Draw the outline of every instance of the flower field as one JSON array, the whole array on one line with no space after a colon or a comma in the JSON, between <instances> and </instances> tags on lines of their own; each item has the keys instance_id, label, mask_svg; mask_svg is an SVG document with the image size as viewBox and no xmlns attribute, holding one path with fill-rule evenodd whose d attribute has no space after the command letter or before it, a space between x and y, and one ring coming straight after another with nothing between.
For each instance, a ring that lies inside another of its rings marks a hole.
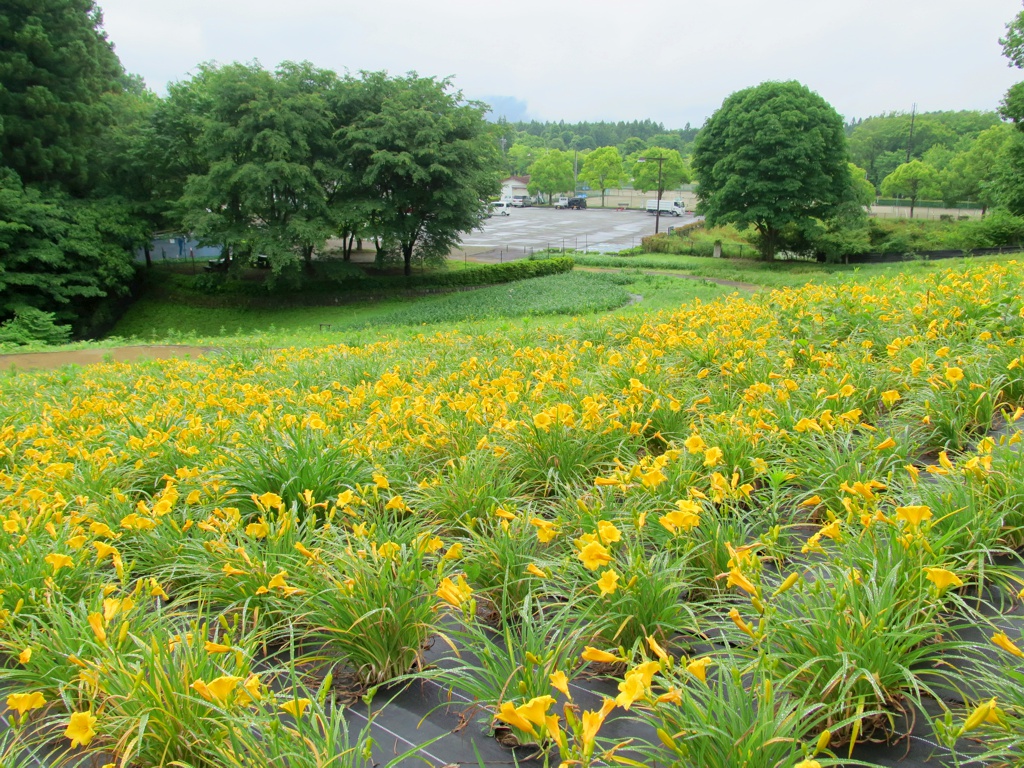
<instances>
[{"instance_id":1,"label":"flower field","mask_svg":"<svg viewBox=\"0 0 1024 768\"><path fill-rule=\"evenodd\" d=\"M934 743L944 765L1024 765L1024 452L1024 269L1012 261L892 279L779 290L662 312L472 335L451 330L366 345L231 351L210 357L5 376L0 381L0 683L8 728L0 738L0 766L23 766L40 747L59 765L90 756L96 766L370 766L375 754L371 727L352 726L341 705L400 681L422 680L478 705L466 713L468 731L491 733L532 764L791 767L847 765L862 741L898 741L908 720Z\"/></svg>"}]
</instances>

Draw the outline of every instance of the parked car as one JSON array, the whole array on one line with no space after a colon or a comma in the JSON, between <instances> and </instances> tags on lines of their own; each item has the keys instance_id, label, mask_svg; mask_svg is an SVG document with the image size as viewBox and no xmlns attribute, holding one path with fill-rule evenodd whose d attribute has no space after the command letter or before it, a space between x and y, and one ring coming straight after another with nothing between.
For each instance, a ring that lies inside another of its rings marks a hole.
<instances>
[{"instance_id":1,"label":"parked car","mask_svg":"<svg viewBox=\"0 0 1024 768\"><path fill-rule=\"evenodd\" d=\"M527 195L513 195L509 204L513 207L527 207L532 205L532 199Z\"/></svg>"},{"instance_id":2,"label":"parked car","mask_svg":"<svg viewBox=\"0 0 1024 768\"><path fill-rule=\"evenodd\" d=\"M573 197L568 200L567 205L567 209L574 209L581 210L587 208L587 202L586 198L578 197Z\"/></svg>"},{"instance_id":3,"label":"parked car","mask_svg":"<svg viewBox=\"0 0 1024 768\"><path fill-rule=\"evenodd\" d=\"M560 196L553 204L553 207L557 209L560 208L568 208L569 198L564 196Z\"/></svg>"},{"instance_id":4,"label":"parked car","mask_svg":"<svg viewBox=\"0 0 1024 768\"><path fill-rule=\"evenodd\" d=\"M511 203L504 201L491 203L490 210L491 215L510 216L510 211Z\"/></svg>"}]
</instances>

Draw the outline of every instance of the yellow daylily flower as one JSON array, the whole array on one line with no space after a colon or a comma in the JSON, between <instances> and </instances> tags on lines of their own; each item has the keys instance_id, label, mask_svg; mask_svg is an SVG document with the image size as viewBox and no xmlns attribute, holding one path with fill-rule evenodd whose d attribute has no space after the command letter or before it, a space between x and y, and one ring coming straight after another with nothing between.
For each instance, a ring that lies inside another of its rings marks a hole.
<instances>
[{"instance_id":1,"label":"yellow daylily flower","mask_svg":"<svg viewBox=\"0 0 1024 768\"><path fill-rule=\"evenodd\" d=\"M999 720L999 713L996 703L996 698L993 698L979 705L966 719L961 732L965 733L974 729L986 722L994 724L998 724Z\"/></svg>"},{"instance_id":2,"label":"yellow daylily flower","mask_svg":"<svg viewBox=\"0 0 1024 768\"><path fill-rule=\"evenodd\" d=\"M242 678L237 676L225 675L212 680L207 685L207 689L210 695L215 700L222 703L226 703L231 694L235 689Z\"/></svg>"},{"instance_id":3,"label":"yellow daylily flower","mask_svg":"<svg viewBox=\"0 0 1024 768\"><path fill-rule=\"evenodd\" d=\"M635 702L644 698L646 694L646 688L641 676L633 674L628 674L623 681L618 684L619 693L614 700L617 705L628 711Z\"/></svg>"},{"instance_id":4,"label":"yellow daylily flower","mask_svg":"<svg viewBox=\"0 0 1024 768\"><path fill-rule=\"evenodd\" d=\"M536 731L533 724L522 716L512 702L504 702L499 706L499 711L494 717L494 719L499 719L520 730L532 735L536 735Z\"/></svg>"},{"instance_id":5,"label":"yellow daylily flower","mask_svg":"<svg viewBox=\"0 0 1024 768\"><path fill-rule=\"evenodd\" d=\"M614 543L620 541L622 537L618 528L612 523L608 521L600 521L598 524L598 535L601 541L605 543Z\"/></svg>"},{"instance_id":6,"label":"yellow daylily flower","mask_svg":"<svg viewBox=\"0 0 1024 768\"><path fill-rule=\"evenodd\" d=\"M611 562L612 558L605 547L597 541L592 541L585 546L579 553L579 558L587 569L592 571L607 563Z\"/></svg>"},{"instance_id":7,"label":"yellow daylily flower","mask_svg":"<svg viewBox=\"0 0 1024 768\"><path fill-rule=\"evenodd\" d=\"M738 586L749 594L756 595L757 588L739 569L734 567L729 572L727 582L727 587Z\"/></svg>"},{"instance_id":8,"label":"yellow daylily flower","mask_svg":"<svg viewBox=\"0 0 1024 768\"><path fill-rule=\"evenodd\" d=\"M552 687L560 692L571 700L572 698L568 686L568 679L565 673L561 671L557 671L549 676L549 680Z\"/></svg>"},{"instance_id":9,"label":"yellow daylily flower","mask_svg":"<svg viewBox=\"0 0 1024 768\"><path fill-rule=\"evenodd\" d=\"M533 724L541 726L545 725L547 712L551 705L555 702L554 698L548 695L534 697L528 702L516 708L516 712L522 717Z\"/></svg>"},{"instance_id":10,"label":"yellow daylily flower","mask_svg":"<svg viewBox=\"0 0 1024 768\"><path fill-rule=\"evenodd\" d=\"M594 648L590 646L585 646L585 649L580 656L585 660L600 663L614 663L622 660L621 658L611 653Z\"/></svg>"},{"instance_id":11,"label":"yellow daylily flower","mask_svg":"<svg viewBox=\"0 0 1024 768\"><path fill-rule=\"evenodd\" d=\"M555 524L544 519L535 517L530 520L531 525L537 528L537 534L538 540L542 543L548 543L555 538L557 534Z\"/></svg>"},{"instance_id":12,"label":"yellow daylily flower","mask_svg":"<svg viewBox=\"0 0 1024 768\"><path fill-rule=\"evenodd\" d=\"M459 576L457 584L448 577L442 579L436 592L436 596L455 607L460 607L470 599L472 595L472 590L463 576Z\"/></svg>"},{"instance_id":13,"label":"yellow daylily flower","mask_svg":"<svg viewBox=\"0 0 1024 768\"><path fill-rule=\"evenodd\" d=\"M911 505L898 507L895 509L896 519L905 521L913 527L919 526L921 522L929 519L933 516L929 507L924 505Z\"/></svg>"},{"instance_id":14,"label":"yellow daylily flower","mask_svg":"<svg viewBox=\"0 0 1024 768\"><path fill-rule=\"evenodd\" d=\"M270 531L267 523L261 520L261 521L248 524L245 529L246 536L247 535L257 539L262 539L267 537Z\"/></svg>"},{"instance_id":15,"label":"yellow daylily flower","mask_svg":"<svg viewBox=\"0 0 1024 768\"><path fill-rule=\"evenodd\" d=\"M607 569L602 573L601 577L596 584L600 591L601 596L605 596L613 594L617 589L617 583L619 579L619 575L612 569Z\"/></svg>"},{"instance_id":16,"label":"yellow daylily flower","mask_svg":"<svg viewBox=\"0 0 1024 768\"><path fill-rule=\"evenodd\" d=\"M71 714L67 728L64 734L66 738L70 739L72 748L88 745L95 735L95 731L93 727L97 721L96 717L92 715L91 710L86 712L76 712Z\"/></svg>"},{"instance_id":17,"label":"yellow daylily flower","mask_svg":"<svg viewBox=\"0 0 1024 768\"><path fill-rule=\"evenodd\" d=\"M105 623L103 617L99 612L89 614L88 621L92 629L97 640L101 643L106 643L107 637L104 626Z\"/></svg>"},{"instance_id":18,"label":"yellow daylily flower","mask_svg":"<svg viewBox=\"0 0 1024 768\"><path fill-rule=\"evenodd\" d=\"M93 542L92 546L96 548L96 562L101 562L107 558L118 554L118 548L105 543L106 542Z\"/></svg>"},{"instance_id":19,"label":"yellow daylily flower","mask_svg":"<svg viewBox=\"0 0 1024 768\"><path fill-rule=\"evenodd\" d=\"M41 692L37 692L14 694L10 694L6 700L7 709L13 710L18 712L19 716L24 716L26 712L39 708L45 705L45 698Z\"/></svg>"},{"instance_id":20,"label":"yellow daylily flower","mask_svg":"<svg viewBox=\"0 0 1024 768\"><path fill-rule=\"evenodd\" d=\"M925 567L926 577L929 581L935 584L939 592L942 592L951 586L959 587L964 585L962 580L953 572L943 568Z\"/></svg>"},{"instance_id":21,"label":"yellow daylily flower","mask_svg":"<svg viewBox=\"0 0 1024 768\"><path fill-rule=\"evenodd\" d=\"M999 647L1013 655L1019 657L1024 658L1024 652L1018 646L1014 644L1004 632L997 632L991 638L992 642Z\"/></svg>"},{"instance_id":22,"label":"yellow daylily flower","mask_svg":"<svg viewBox=\"0 0 1024 768\"><path fill-rule=\"evenodd\" d=\"M705 450L705 459L702 466L708 467L712 467L716 466L723 461L724 455L723 451L717 447L712 447Z\"/></svg>"},{"instance_id":23,"label":"yellow daylily flower","mask_svg":"<svg viewBox=\"0 0 1024 768\"><path fill-rule=\"evenodd\" d=\"M548 574L533 563L529 563L526 569L527 573L536 577L544 579L548 578Z\"/></svg>"},{"instance_id":24,"label":"yellow daylily flower","mask_svg":"<svg viewBox=\"0 0 1024 768\"><path fill-rule=\"evenodd\" d=\"M301 718L311 703L310 698L297 698L280 705L280 709L290 714L297 719Z\"/></svg>"},{"instance_id":25,"label":"yellow daylily flower","mask_svg":"<svg viewBox=\"0 0 1024 768\"><path fill-rule=\"evenodd\" d=\"M601 709L597 711L585 711L582 716L582 726L581 739L584 750L584 754L588 756L592 754L594 747L594 742L598 732L607 716L616 705L615 699L605 699Z\"/></svg>"},{"instance_id":26,"label":"yellow daylily flower","mask_svg":"<svg viewBox=\"0 0 1024 768\"><path fill-rule=\"evenodd\" d=\"M712 657L702 657L702 658L691 660L686 666L686 670L696 677L702 682L706 684L706 672L708 667L714 663Z\"/></svg>"},{"instance_id":27,"label":"yellow daylily flower","mask_svg":"<svg viewBox=\"0 0 1024 768\"><path fill-rule=\"evenodd\" d=\"M729 617L739 629L750 636L750 637L755 639L752 628L740 615L738 609L733 608L728 613Z\"/></svg>"},{"instance_id":28,"label":"yellow daylily flower","mask_svg":"<svg viewBox=\"0 0 1024 768\"><path fill-rule=\"evenodd\" d=\"M60 571L63 567L73 567L74 562L70 556L56 553L51 553L42 559L53 568L54 575Z\"/></svg>"},{"instance_id":29,"label":"yellow daylily flower","mask_svg":"<svg viewBox=\"0 0 1024 768\"><path fill-rule=\"evenodd\" d=\"M648 636L646 639L648 645L651 650L659 659L663 661L667 660L669 656L665 649L659 644L653 636Z\"/></svg>"}]
</instances>

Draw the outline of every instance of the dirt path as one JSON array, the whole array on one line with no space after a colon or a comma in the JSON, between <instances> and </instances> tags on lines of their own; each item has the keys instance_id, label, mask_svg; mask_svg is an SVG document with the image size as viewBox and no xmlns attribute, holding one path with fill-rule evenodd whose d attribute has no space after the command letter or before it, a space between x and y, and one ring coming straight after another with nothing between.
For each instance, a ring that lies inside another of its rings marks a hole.
<instances>
[{"instance_id":1,"label":"dirt path","mask_svg":"<svg viewBox=\"0 0 1024 768\"><path fill-rule=\"evenodd\" d=\"M4 354L0 356L0 372L14 368L21 370L52 370L68 364L87 365L105 362L128 362L144 359L166 359L185 356L196 356L213 350L215 348L178 345L138 345L132 346L48 352Z\"/></svg>"}]
</instances>

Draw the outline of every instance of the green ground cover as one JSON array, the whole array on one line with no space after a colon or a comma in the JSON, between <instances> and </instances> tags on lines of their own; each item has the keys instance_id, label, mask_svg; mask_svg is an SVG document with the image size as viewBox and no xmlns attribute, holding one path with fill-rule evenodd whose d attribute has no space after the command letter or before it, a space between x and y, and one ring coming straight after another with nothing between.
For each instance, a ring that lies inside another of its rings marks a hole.
<instances>
[{"instance_id":1,"label":"green ground cover","mask_svg":"<svg viewBox=\"0 0 1024 768\"><path fill-rule=\"evenodd\" d=\"M683 255L661 254L612 255L571 253L578 266L585 267L672 271L689 275L748 283L768 288L796 287L809 283L825 283L835 281L863 281L877 276L924 275L954 266L997 263L1013 258L1020 254L970 258L964 260L914 261L886 264L843 265L801 261L779 261L771 262L743 259L718 259Z\"/></svg>"},{"instance_id":2,"label":"green ground cover","mask_svg":"<svg viewBox=\"0 0 1024 768\"><path fill-rule=\"evenodd\" d=\"M371 334L387 327L389 332L400 332L401 328L433 323L459 323L479 320L554 314L576 315L610 310L625 305L632 294L644 295L644 291L661 292L656 306L675 306L697 297L710 298L721 293L717 286L679 285L635 275L607 275L576 272L471 290L437 295L348 303L330 306L283 307L279 308L211 307L186 304L169 298L145 298L133 305L111 333L119 337L147 340L174 340L247 335L258 332L275 336L307 336L312 333L363 332Z\"/></svg>"}]
</instances>

